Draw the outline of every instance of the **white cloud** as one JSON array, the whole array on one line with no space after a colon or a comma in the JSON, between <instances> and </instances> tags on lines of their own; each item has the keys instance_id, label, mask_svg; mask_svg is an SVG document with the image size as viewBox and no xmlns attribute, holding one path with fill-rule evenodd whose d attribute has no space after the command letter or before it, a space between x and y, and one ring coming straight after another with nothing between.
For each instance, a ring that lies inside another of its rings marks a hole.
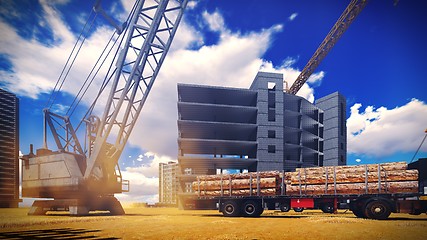
<instances>
[{"instance_id":1,"label":"white cloud","mask_svg":"<svg viewBox=\"0 0 427 240\"><path fill-rule=\"evenodd\" d=\"M125 170L126 173L138 173L150 178L153 177L158 177L158 169L159 163L167 163L173 161L177 161L167 156L156 154L152 152L147 152L143 154L139 156L138 155L139 162L143 162L142 165L135 167L127 167Z\"/></svg>"},{"instance_id":2,"label":"white cloud","mask_svg":"<svg viewBox=\"0 0 427 240\"><path fill-rule=\"evenodd\" d=\"M196 7L198 3L197 1L188 1L187 5L187 9L192 9L196 8Z\"/></svg>"},{"instance_id":3,"label":"white cloud","mask_svg":"<svg viewBox=\"0 0 427 240\"><path fill-rule=\"evenodd\" d=\"M221 14L217 11L216 11L213 13L208 13L206 10L203 14L203 17L206 22L208 25L210 30L220 32L229 32L226 29L224 20Z\"/></svg>"},{"instance_id":4,"label":"white cloud","mask_svg":"<svg viewBox=\"0 0 427 240\"><path fill-rule=\"evenodd\" d=\"M288 17L289 21L293 21L298 15L298 13L293 13Z\"/></svg>"},{"instance_id":5,"label":"white cloud","mask_svg":"<svg viewBox=\"0 0 427 240\"><path fill-rule=\"evenodd\" d=\"M264 61L260 69L262 71L281 73L283 74L285 83L284 88L290 88L297 78L301 71L298 70L292 67L292 64L296 62L296 60L291 58L287 58L284 62L282 66L276 67L270 62ZM323 71L321 71L313 74L301 88L296 95L303 97L309 101L313 103L315 98L314 95L314 88L307 84L307 82L314 86L319 86L325 74Z\"/></svg>"},{"instance_id":6,"label":"white cloud","mask_svg":"<svg viewBox=\"0 0 427 240\"><path fill-rule=\"evenodd\" d=\"M325 72L324 71L320 71L320 72L315 73L310 76L307 80L307 82L313 85L318 86L322 83L321 82L325 75Z\"/></svg>"},{"instance_id":7,"label":"white cloud","mask_svg":"<svg viewBox=\"0 0 427 240\"><path fill-rule=\"evenodd\" d=\"M287 57L283 62L282 67L286 68L291 67L292 67L292 65L296 63L297 59L291 57Z\"/></svg>"},{"instance_id":8,"label":"white cloud","mask_svg":"<svg viewBox=\"0 0 427 240\"><path fill-rule=\"evenodd\" d=\"M57 114L64 115L69 106L64 105L57 103L52 105L52 112L56 113Z\"/></svg>"},{"instance_id":9,"label":"white cloud","mask_svg":"<svg viewBox=\"0 0 427 240\"><path fill-rule=\"evenodd\" d=\"M122 172L123 179L130 180L130 192L116 195L121 201L130 202L143 202L154 203L158 201L158 187L159 182L158 169L159 163L167 163L175 160L170 158L166 156L162 156L155 154L151 152L148 152L138 156L138 159L142 160L139 162L145 162L149 159L150 162L147 164L143 164L137 167L128 167L124 170Z\"/></svg>"},{"instance_id":10,"label":"white cloud","mask_svg":"<svg viewBox=\"0 0 427 240\"><path fill-rule=\"evenodd\" d=\"M2 33L0 40L0 53L7 55L12 64L12 73L7 71L0 70L0 78L6 88L22 96L27 96L33 98L38 98L41 93L49 93L53 88L67 58L76 40L68 25L63 22L60 14L55 7L44 1L40 1L43 11L42 16L45 20L47 26L52 30L54 40L52 45L47 45L34 39L28 40L23 38L18 35L16 30L4 22L0 20L0 30ZM68 77L68 80L63 87L64 91L75 95L82 84L103 48L111 35L111 29L106 27L99 27L90 38L87 39L73 68ZM92 100L96 91L89 91Z\"/></svg>"},{"instance_id":11,"label":"white cloud","mask_svg":"<svg viewBox=\"0 0 427 240\"><path fill-rule=\"evenodd\" d=\"M363 154L374 156L386 156L401 152L415 152L421 141L424 135L425 124L427 121L427 105L423 102L416 99L413 99L405 105L392 109L388 109L384 107L380 107L376 109L372 106L366 107L364 111L359 111L363 104L354 104L351 108L351 116L347 119L348 153ZM422 147L422 151L427 151L427 144Z\"/></svg>"}]
</instances>

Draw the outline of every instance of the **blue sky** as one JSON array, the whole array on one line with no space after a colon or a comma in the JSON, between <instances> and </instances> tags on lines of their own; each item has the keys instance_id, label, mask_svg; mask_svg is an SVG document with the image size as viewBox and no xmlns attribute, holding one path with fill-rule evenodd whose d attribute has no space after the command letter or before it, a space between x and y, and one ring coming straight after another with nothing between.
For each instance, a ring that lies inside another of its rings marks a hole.
<instances>
[{"instance_id":1,"label":"blue sky","mask_svg":"<svg viewBox=\"0 0 427 240\"><path fill-rule=\"evenodd\" d=\"M248 88L258 70L282 72L287 82L292 83L350 1L282 0L250 1L203 0L190 2L168 57L120 161L123 171L142 189L122 199L139 200L151 201L156 198L157 170L158 163L176 159L177 147L176 82ZM427 35L424 24L427 20L427 1L391 1L371 1L365 8L317 69L309 84L298 93L311 101L336 91L340 92L347 97L348 137L348 164L356 164L356 158L363 163L410 160L421 141L427 126L426 64L427 46ZM42 113L56 80L87 17L94 1L76 1L68 0L46 1L23 0L19 1L1 0L0 6L0 86L19 95L21 107L20 144L22 153L28 153L30 142L38 149L42 144ZM89 68L113 30L102 18L98 17L82 51L84 60L78 62L53 107L57 112L62 113L69 105L88 72ZM102 2L103 7L118 20L126 19L132 1L119 1L107 0ZM425 145L416 157L427 157L427 149ZM78 110L73 120L77 120L82 110ZM91 99L85 99L82 108L89 103Z\"/></svg>"}]
</instances>

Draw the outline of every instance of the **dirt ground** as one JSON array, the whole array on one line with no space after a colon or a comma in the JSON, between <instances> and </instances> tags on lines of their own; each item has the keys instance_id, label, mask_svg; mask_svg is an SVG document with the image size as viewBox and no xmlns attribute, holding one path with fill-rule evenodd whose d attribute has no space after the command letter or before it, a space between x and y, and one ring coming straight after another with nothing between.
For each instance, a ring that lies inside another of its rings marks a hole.
<instances>
[{"instance_id":1,"label":"dirt ground","mask_svg":"<svg viewBox=\"0 0 427 240\"><path fill-rule=\"evenodd\" d=\"M291 211L287 213L282 213L278 211L265 211L260 218L226 218L216 211L186 211L170 208L125 207L126 216L107 216L103 213L95 213L90 216L80 217L71 217L64 213L50 214L46 216L26 216L28 209L0 209L0 239L35 239L39 238L48 239L286 239L362 239L427 239L427 215L413 216L405 214L392 214L389 220L381 221L361 219L355 218L350 211L346 212L342 211L338 214L325 214L315 210L298 213Z\"/></svg>"}]
</instances>

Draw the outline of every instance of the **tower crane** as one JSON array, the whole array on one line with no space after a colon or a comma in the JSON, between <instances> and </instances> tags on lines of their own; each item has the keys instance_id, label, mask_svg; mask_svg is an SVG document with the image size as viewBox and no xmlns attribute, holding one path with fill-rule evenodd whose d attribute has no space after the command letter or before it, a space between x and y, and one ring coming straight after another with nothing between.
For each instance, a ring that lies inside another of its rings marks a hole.
<instances>
[{"instance_id":1,"label":"tower crane","mask_svg":"<svg viewBox=\"0 0 427 240\"><path fill-rule=\"evenodd\" d=\"M118 163L119 158L127 142L150 92L175 35L188 0L161 0L151 1L137 0L131 12L128 22L120 26L107 16L107 20L115 26L118 34L123 31L122 45L115 58L116 63L111 75L105 77L112 85L104 109L103 115L99 117L88 113L82 120L86 125L85 141L81 141L72 124L69 116L62 116L48 109L44 109L44 146L34 154L31 146L30 154L24 156L22 190L23 197L42 198L50 198L54 200L36 200L30 210L29 215L37 215L44 214L48 211L63 210L69 210L71 215L86 215L92 210L106 210L113 214L124 214L124 210L114 194L129 191L128 181L123 180ZM57 152L47 148L47 136L48 128L57 148ZM106 15L102 9L98 0L94 7L94 11ZM103 84L100 93L107 86ZM94 104L88 112L92 112Z\"/></svg>"},{"instance_id":2,"label":"tower crane","mask_svg":"<svg viewBox=\"0 0 427 240\"><path fill-rule=\"evenodd\" d=\"M287 93L295 95L297 93L326 56L347 29L358 15L361 12L368 2L367 0L352 0L341 15L330 31L317 49L303 69L295 81L290 88L286 90Z\"/></svg>"}]
</instances>

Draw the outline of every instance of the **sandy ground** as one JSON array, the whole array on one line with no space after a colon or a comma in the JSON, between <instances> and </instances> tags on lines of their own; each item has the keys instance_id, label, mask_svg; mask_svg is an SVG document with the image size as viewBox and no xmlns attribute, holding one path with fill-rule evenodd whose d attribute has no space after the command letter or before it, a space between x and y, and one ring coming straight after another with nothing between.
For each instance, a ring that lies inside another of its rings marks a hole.
<instances>
[{"instance_id":1,"label":"sandy ground","mask_svg":"<svg viewBox=\"0 0 427 240\"><path fill-rule=\"evenodd\" d=\"M26 216L28 209L0 209L0 239L34 239L38 238L49 239L313 239L317 240L328 239L427 239L427 215L413 216L405 214L392 214L389 220L383 221L357 219L350 211L346 212L342 211L338 214L325 214L315 210L298 213L291 211L287 213L282 213L278 211L267 211L259 218L226 218L216 211L186 211L170 208L153 208L127 207L125 216L106 216L102 213L97 213L84 217L71 217L63 213L50 214L46 216Z\"/></svg>"}]
</instances>

